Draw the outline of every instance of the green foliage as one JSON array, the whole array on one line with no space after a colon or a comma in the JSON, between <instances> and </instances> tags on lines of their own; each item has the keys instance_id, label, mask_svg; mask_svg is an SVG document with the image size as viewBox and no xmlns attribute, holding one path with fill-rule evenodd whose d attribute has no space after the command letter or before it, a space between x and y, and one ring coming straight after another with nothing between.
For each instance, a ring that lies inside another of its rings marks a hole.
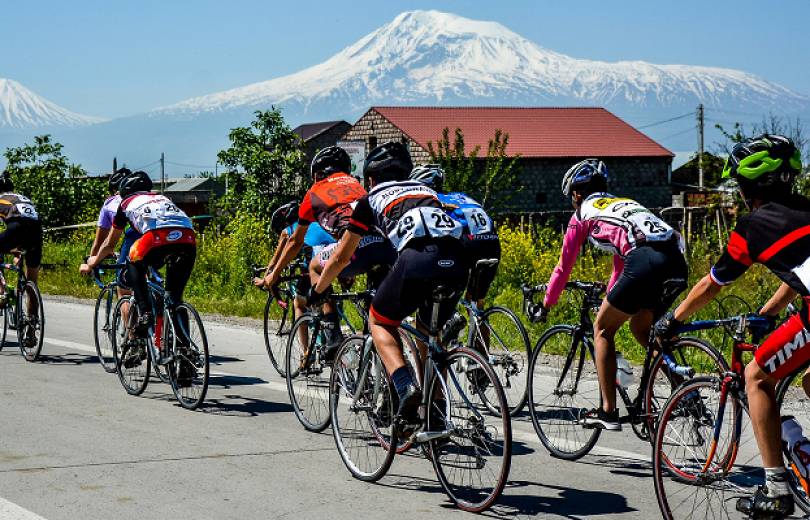
<instances>
[{"instance_id":1,"label":"green foliage","mask_svg":"<svg viewBox=\"0 0 810 520\"><path fill-rule=\"evenodd\" d=\"M450 192L458 191L467 193L472 196L472 187L476 185L475 162L481 147L475 147L468 155L463 134L460 128L455 129L453 142L450 141L449 128L445 127L442 133L442 138L435 144L429 140L428 145L428 151L431 158L431 162L440 164L445 172L446 176L444 188Z\"/></svg>"},{"instance_id":2,"label":"green foliage","mask_svg":"<svg viewBox=\"0 0 810 520\"><path fill-rule=\"evenodd\" d=\"M224 196L219 202L219 208L231 215L239 213L252 215L268 224L273 210L278 206L292 199L299 199L303 185L301 176L304 169L304 153L300 139L285 122L279 110L273 108L265 111L257 111L255 119L250 126L232 129L229 135L231 147L218 153L218 160L226 169L225 175L228 188Z\"/></svg>"},{"instance_id":3,"label":"green foliage","mask_svg":"<svg viewBox=\"0 0 810 520\"><path fill-rule=\"evenodd\" d=\"M15 191L28 197L33 201L44 224L51 227L74 224L93 219L103 198L107 193L107 183L105 179L87 177L87 173L78 165L70 164L62 152L63 146L59 143L52 141L49 135L34 137L34 143L7 149L4 155L8 162L7 168L12 175Z\"/></svg>"}]
</instances>

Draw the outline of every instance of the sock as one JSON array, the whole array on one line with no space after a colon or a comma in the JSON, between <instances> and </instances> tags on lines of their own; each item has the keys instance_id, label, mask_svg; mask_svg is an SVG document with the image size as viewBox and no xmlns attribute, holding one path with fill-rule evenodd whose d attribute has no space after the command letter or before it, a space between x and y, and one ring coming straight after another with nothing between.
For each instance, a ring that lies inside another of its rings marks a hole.
<instances>
[{"instance_id":1,"label":"sock","mask_svg":"<svg viewBox=\"0 0 810 520\"><path fill-rule=\"evenodd\" d=\"M775 468L764 468L766 480L766 495L771 498L774 498L787 495L790 493L787 481L787 476L785 467L777 467Z\"/></svg>"},{"instance_id":2,"label":"sock","mask_svg":"<svg viewBox=\"0 0 810 520\"><path fill-rule=\"evenodd\" d=\"M399 397L402 399L409 386L413 384L413 379L406 365L395 370L391 377L392 382Z\"/></svg>"}]
</instances>

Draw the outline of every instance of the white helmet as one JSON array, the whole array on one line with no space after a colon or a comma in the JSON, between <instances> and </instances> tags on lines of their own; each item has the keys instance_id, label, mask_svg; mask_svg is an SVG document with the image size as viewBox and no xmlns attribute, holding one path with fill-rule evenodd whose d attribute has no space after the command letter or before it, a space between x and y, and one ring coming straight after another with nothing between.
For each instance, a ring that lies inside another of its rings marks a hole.
<instances>
[{"instance_id":1,"label":"white helmet","mask_svg":"<svg viewBox=\"0 0 810 520\"><path fill-rule=\"evenodd\" d=\"M562 191L565 197L570 197L574 188L590 183L593 179L601 178L607 181L608 177L608 171L606 166L600 159L586 159L575 164L564 174L562 182Z\"/></svg>"},{"instance_id":2,"label":"white helmet","mask_svg":"<svg viewBox=\"0 0 810 520\"><path fill-rule=\"evenodd\" d=\"M418 166L413 169L409 177L412 180L418 181L435 190L440 191L443 189L443 185L445 174L440 165L436 164L429 164L422 166Z\"/></svg>"}]
</instances>

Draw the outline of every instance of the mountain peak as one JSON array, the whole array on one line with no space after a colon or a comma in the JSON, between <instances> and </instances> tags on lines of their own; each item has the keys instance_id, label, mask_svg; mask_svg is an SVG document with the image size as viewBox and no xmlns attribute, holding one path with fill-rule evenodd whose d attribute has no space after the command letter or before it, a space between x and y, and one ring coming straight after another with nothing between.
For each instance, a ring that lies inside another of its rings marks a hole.
<instances>
[{"instance_id":1,"label":"mountain peak","mask_svg":"<svg viewBox=\"0 0 810 520\"><path fill-rule=\"evenodd\" d=\"M31 91L18 82L10 79L0 78L0 128L21 129L49 127L77 127L102 122L104 119L81 115L63 108Z\"/></svg>"}]
</instances>

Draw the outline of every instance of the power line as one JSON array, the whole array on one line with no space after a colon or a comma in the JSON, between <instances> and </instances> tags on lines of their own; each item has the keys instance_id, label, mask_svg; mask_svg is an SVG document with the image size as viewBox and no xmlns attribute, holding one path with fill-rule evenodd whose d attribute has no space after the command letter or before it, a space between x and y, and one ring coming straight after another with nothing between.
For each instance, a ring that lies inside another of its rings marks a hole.
<instances>
[{"instance_id":1,"label":"power line","mask_svg":"<svg viewBox=\"0 0 810 520\"><path fill-rule=\"evenodd\" d=\"M672 134L662 138L659 138L661 141L673 138L685 134L689 132L695 132L697 128L693 127L688 128L679 132Z\"/></svg>"},{"instance_id":2,"label":"power line","mask_svg":"<svg viewBox=\"0 0 810 520\"><path fill-rule=\"evenodd\" d=\"M215 168L215 166L207 165L200 165L190 164L178 163L170 161L165 161L167 165L168 164L175 166L186 167L190 168L213 169Z\"/></svg>"},{"instance_id":3,"label":"power line","mask_svg":"<svg viewBox=\"0 0 810 520\"><path fill-rule=\"evenodd\" d=\"M159 160L155 160L157 161L153 161L153 162L143 166L135 168L134 170L141 170L145 171L145 169L155 165L159 163Z\"/></svg>"},{"instance_id":4,"label":"power line","mask_svg":"<svg viewBox=\"0 0 810 520\"><path fill-rule=\"evenodd\" d=\"M675 121L689 117L694 117L694 112L690 112L685 114L667 119L636 127L637 130L640 130L651 127L666 123Z\"/></svg>"}]
</instances>

